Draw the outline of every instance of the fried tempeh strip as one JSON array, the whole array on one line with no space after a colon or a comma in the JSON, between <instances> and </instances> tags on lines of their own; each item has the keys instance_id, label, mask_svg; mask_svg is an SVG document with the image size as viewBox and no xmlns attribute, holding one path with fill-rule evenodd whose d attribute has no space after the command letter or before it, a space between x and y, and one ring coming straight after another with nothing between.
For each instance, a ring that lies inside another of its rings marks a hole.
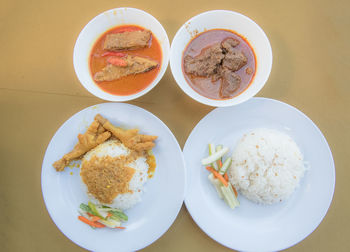
<instances>
[{"instance_id":1,"label":"fried tempeh strip","mask_svg":"<svg viewBox=\"0 0 350 252\"><path fill-rule=\"evenodd\" d=\"M79 134L78 137L79 142L77 143L72 151L66 154L59 160L54 163L53 166L57 171L63 171L66 166L73 160L77 159L84 154L98 145L104 142L111 137L111 133L105 130L105 128L97 121L95 119L84 134Z\"/></svg>"},{"instance_id":2,"label":"fried tempeh strip","mask_svg":"<svg viewBox=\"0 0 350 252\"><path fill-rule=\"evenodd\" d=\"M116 137L127 147L136 151L150 150L151 149L156 145L153 141L157 139L157 136L147 135L138 134L138 129L133 129L125 130L118 127L116 127L112 124L106 119L104 118L99 114L98 113L95 117L95 118L105 129L109 131Z\"/></svg>"}]
</instances>

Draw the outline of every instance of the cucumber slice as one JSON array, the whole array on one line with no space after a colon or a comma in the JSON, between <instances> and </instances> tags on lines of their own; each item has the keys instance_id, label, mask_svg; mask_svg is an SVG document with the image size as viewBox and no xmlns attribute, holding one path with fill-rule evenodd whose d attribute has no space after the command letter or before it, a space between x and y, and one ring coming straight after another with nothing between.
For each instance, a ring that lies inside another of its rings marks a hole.
<instances>
[{"instance_id":1,"label":"cucumber slice","mask_svg":"<svg viewBox=\"0 0 350 252\"><path fill-rule=\"evenodd\" d=\"M90 208L92 212L92 214L101 218L104 218L99 212L97 209L97 206L93 203L89 201L88 204L88 205Z\"/></svg>"},{"instance_id":2,"label":"cucumber slice","mask_svg":"<svg viewBox=\"0 0 350 252\"><path fill-rule=\"evenodd\" d=\"M79 209L78 210L79 214L84 217L88 219L90 219L90 216L86 213L88 212L83 211L85 210Z\"/></svg>"},{"instance_id":3,"label":"cucumber slice","mask_svg":"<svg viewBox=\"0 0 350 252\"><path fill-rule=\"evenodd\" d=\"M104 211L104 208L97 206L96 205L96 210L97 210L100 216L102 216L102 218L106 219L108 215L108 211Z\"/></svg>"},{"instance_id":4,"label":"cucumber slice","mask_svg":"<svg viewBox=\"0 0 350 252\"><path fill-rule=\"evenodd\" d=\"M97 221L99 222L110 228L114 228L119 227L121 226L121 222L111 219L105 220L106 219L101 219Z\"/></svg>"},{"instance_id":5,"label":"cucumber slice","mask_svg":"<svg viewBox=\"0 0 350 252\"><path fill-rule=\"evenodd\" d=\"M223 147L223 145L217 145L216 148L216 152L221 150Z\"/></svg>"},{"instance_id":6,"label":"cucumber slice","mask_svg":"<svg viewBox=\"0 0 350 252\"><path fill-rule=\"evenodd\" d=\"M228 168L231 164L232 162L232 157L231 159L230 157L226 159L223 164L219 172L221 175L224 175L226 172Z\"/></svg>"},{"instance_id":7,"label":"cucumber slice","mask_svg":"<svg viewBox=\"0 0 350 252\"><path fill-rule=\"evenodd\" d=\"M221 190L223 194L225 202L229 205L231 209L233 209L238 206L239 206L239 203L235 196L233 191L231 187L231 186L230 182L229 185L227 187L223 186L221 186Z\"/></svg>"},{"instance_id":8,"label":"cucumber slice","mask_svg":"<svg viewBox=\"0 0 350 252\"><path fill-rule=\"evenodd\" d=\"M209 145L209 155L211 155L215 153L216 152L215 149L215 145L211 143ZM216 162L214 162L211 164L213 168L217 171L219 170L219 167Z\"/></svg>"},{"instance_id":9,"label":"cucumber slice","mask_svg":"<svg viewBox=\"0 0 350 252\"><path fill-rule=\"evenodd\" d=\"M119 219L123 221L128 221L128 216L121 211L116 209L114 209L108 212L112 214L111 218L112 217L114 216L114 217Z\"/></svg>"},{"instance_id":10,"label":"cucumber slice","mask_svg":"<svg viewBox=\"0 0 350 252\"><path fill-rule=\"evenodd\" d=\"M212 173L208 176L208 178L209 180L215 188L220 199L223 199L223 195L220 188L221 184L221 182L216 179Z\"/></svg>"},{"instance_id":11,"label":"cucumber slice","mask_svg":"<svg viewBox=\"0 0 350 252\"><path fill-rule=\"evenodd\" d=\"M209 156L201 160L202 165L208 165L216 161L226 154L228 152L228 148L226 147L224 147L224 148L217 152L216 152Z\"/></svg>"},{"instance_id":12,"label":"cucumber slice","mask_svg":"<svg viewBox=\"0 0 350 252\"><path fill-rule=\"evenodd\" d=\"M83 203L81 203L80 206L79 206L82 211L87 212L91 214L93 214L93 213L89 206Z\"/></svg>"},{"instance_id":13,"label":"cucumber slice","mask_svg":"<svg viewBox=\"0 0 350 252\"><path fill-rule=\"evenodd\" d=\"M236 206L239 206L240 204L232 187L232 184L230 183L228 183L229 190L230 190L233 197L233 200Z\"/></svg>"}]
</instances>

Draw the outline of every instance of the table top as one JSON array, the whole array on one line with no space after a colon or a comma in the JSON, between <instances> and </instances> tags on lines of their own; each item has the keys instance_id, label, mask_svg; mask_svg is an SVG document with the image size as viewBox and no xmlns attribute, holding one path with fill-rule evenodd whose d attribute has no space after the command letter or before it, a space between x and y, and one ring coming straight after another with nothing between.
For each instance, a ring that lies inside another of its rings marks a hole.
<instances>
[{"instance_id":1,"label":"table top","mask_svg":"<svg viewBox=\"0 0 350 252\"><path fill-rule=\"evenodd\" d=\"M92 95L82 87L74 72L72 59L74 43L80 31L88 21L101 12L118 7L135 7L146 11L158 19L167 31L170 41L183 23L193 16L208 10L225 9L239 12L251 18L261 26L269 38L273 53L273 63L271 75L267 83L257 96L276 99L294 106L311 118L324 134L332 150L335 162L337 178L333 202L325 218L315 231L289 251L346 251L350 249L349 232L350 219L348 212L350 205L348 194L350 171L347 167L350 117L348 110L350 106L350 78L347 74L350 68L349 32L350 22L349 1L306 1L302 0L288 1L232 1L228 0L206 1L135 1L92 1L88 0L66 1L16 1L4 0L0 12L0 47L2 54L0 65L1 142L0 211L2 213L0 239L4 251L84 251L61 233L49 217L42 197L40 180L42 159L50 139L63 122L77 112L88 106L104 102ZM194 125L213 108L195 102L178 88L169 68L157 86L147 94L129 103L142 107L158 116L172 131L182 148ZM227 251L228 249L217 243L200 230L183 205L175 222L161 238L143 250L145 251Z\"/></svg>"}]
</instances>

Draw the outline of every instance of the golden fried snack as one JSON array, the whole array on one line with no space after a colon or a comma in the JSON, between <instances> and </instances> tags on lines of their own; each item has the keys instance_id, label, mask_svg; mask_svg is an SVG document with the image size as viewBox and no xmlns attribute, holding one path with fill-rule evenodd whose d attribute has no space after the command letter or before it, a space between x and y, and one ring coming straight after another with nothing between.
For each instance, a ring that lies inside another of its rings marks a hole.
<instances>
[{"instance_id":1,"label":"golden fried snack","mask_svg":"<svg viewBox=\"0 0 350 252\"><path fill-rule=\"evenodd\" d=\"M105 129L109 131L116 137L127 147L136 151L138 151L149 150L153 148L155 144L153 141L157 139L157 136L147 135L138 134L138 129L133 129L125 130L118 127L116 127L112 124L106 119L104 118L99 114L98 113L95 117L95 118Z\"/></svg>"},{"instance_id":2,"label":"golden fried snack","mask_svg":"<svg viewBox=\"0 0 350 252\"><path fill-rule=\"evenodd\" d=\"M79 134L78 137L79 142L77 143L72 151L66 154L59 160L54 163L53 166L57 171L63 171L66 166L73 160L77 159L87 152L95 147L100 144L106 141L111 135L111 133L105 130L105 128L97 121L95 119L84 134Z\"/></svg>"}]
</instances>

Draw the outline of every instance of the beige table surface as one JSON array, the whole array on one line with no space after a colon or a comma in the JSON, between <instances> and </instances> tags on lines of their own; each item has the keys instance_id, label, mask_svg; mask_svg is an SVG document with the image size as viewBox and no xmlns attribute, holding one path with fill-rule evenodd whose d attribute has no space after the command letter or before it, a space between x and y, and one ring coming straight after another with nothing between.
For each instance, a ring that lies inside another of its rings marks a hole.
<instances>
[{"instance_id":1,"label":"beige table surface","mask_svg":"<svg viewBox=\"0 0 350 252\"><path fill-rule=\"evenodd\" d=\"M241 12L254 20L263 28L270 40L273 51L273 66L269 80L258 96L273 98L290 104L301 110L313 120L325 135L334 155L337 177L334 199L326 217L316 230L302 242L293 247L288 251L350 251L349 191L350 187L349 151L349 139L350 49L349 45L350 37L350 1L311 1L307 0L281 1L232 1L228 0L202 1L190 0L166 1L120 1L100 0L20 1L2 0L0 11L0 106L1 116L0 217L0 237L1 251L84 251L60 232L50 218L43 202L40 183L41 165L45 150L51 138L60 125L75 113L88 106L103 102L86 91L80 84L74 72L72 58L74 43L80 31L88 21L101 12L116 7L128 6L143 9L156 17L166 28L170 41L183 23L191 17L204 11L215 9L227 9ZM166 123L182 146L192 129L200 119L213 109L192 100L184 94L176 84L168 67L164 77L156 87L146 95L130 103L149 110ZM184 206L174 223L160 239L143 251L227 251L228 249L215 242L198 228Z\"/></svg>"}]
</instances>

